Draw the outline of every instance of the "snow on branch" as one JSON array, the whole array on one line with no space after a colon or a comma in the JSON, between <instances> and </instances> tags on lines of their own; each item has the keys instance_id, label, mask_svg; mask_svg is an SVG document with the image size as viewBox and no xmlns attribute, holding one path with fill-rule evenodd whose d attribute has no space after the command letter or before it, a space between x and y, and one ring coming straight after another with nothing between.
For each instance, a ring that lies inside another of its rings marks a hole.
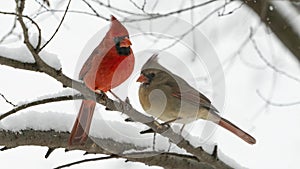
<instances>
[{"instance_id":1,"label":"snow on branch","mask_svg":"<svg viewBox=\"0 0 300 169\"><path fill-rule=\"evenodd\" d=\"M61 148L70 149L67 145L67 141L70 133L64 132L46 131L26 130L22 130L22 132L18 133L7 131L0 130L0 144L7 146L2 150L6 150L15 147L29 145L41 146L45 146L50 147L54 149ZM116 158L124 158L128 161L137 162L141 162L147 165L155 166L159 166L163 167L167 169L179 169L184 168L188 169L201 168L215 168L204 162L199 161L195 157L187 155L183 155L174 153L163 153L159 154L158 152L148 152L136 154L132 154L122 155L121 152L122 152L119 148L120 154L115 154ZM100 154L115 155L109 152L108 152L97 145L89 138L85 146L80 146L72 147L72 149L81 150L86 151L86 153L95 153ZM116 151L119 147L123 150L133 149L137 149L136 145L130 144L122 143L109 139L98 139L97 141L110 145L116 148ZM149 156L150 153L157 154L154 156ZM225 164L222 168L229 168ZM135 158L137 154L141 158Z\"/></svg>"},{"instance_id":2,"label":"snow on branch","mask_svg":"<svg viewBox=\"0 0 300 169\"><path fill-rule=\"evenodd\" d=\"M2 150L6 150L20 146L32 145L39 146L45 146L53 150L59 148L64 148L67 150L82 150L87 153L93 153L111 155L117 156L114 158L125 158L127 161L142 162L148 165L157 165L166 168L231 168L226 165L217 159L208 163L208 162L200 160L194 156L185 153L181 149L176 149L171 152L162 152L160 148L157 150L151 150L152 143L151 138L145 137L149 141L139 141L133 142L131 138L122 137L114 135L108 128L115 127L128 129L125 132L138 134L140 127L134 126L119 122L109 122L97 119L91 129L94 136L89 138L85 145L81 146L77 145L70 147L68 146L67 142L69 135L68 131L73 122L72 115L64 113L48 112L38 113L40 112L27 112L13 118L7 119L0 124L0 145L6 145ZM156 137L162 143L163 138ZM48 121L50 117L52 120Z\"/></svg>"}]
</instances>

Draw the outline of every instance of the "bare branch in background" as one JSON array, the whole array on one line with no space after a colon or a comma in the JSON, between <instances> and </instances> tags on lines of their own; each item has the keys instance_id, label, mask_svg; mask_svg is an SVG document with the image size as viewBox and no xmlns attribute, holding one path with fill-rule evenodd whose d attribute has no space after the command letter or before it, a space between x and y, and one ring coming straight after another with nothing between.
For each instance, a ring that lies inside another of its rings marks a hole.
<instances>
[{"instance_id":1,"label":"bare branch in background","mask_svg":"<svg viewBox=\"0 0 300 169\"><path fill-rule=\"evenodd\" d=\"M218 16L226 16L232 14L236 11L240 9L244 4L245 3L242 3L237 7L228 12L226 12L226 8L227 4L226 6L227 0L225 0L225 5L222 11L220 12L218 12Z\"/></svg>"},{"instance_id":2,"label":"bare branch in background","mask_svg":"<svg viewBox=\"0 0 300 169\"><path fill-rule=\"evenodd\" d=\"M28 38L28 30L25 25L25 21L24 23L23 18L25 18L29 20L36 27L38 31L39 36L38 37L38 42L36 47L35 49L32 45L33 50L37 50L40 47L41 43L41 30L39 26L33 19L26 15L23 15L22 12L24 11L18 11L22 13L20 13L8 12L0 11L0 14L8 15L12 15L17 16L17 20L21 21L20 20L21 17L22 19L21 18L22 25L21 23L22 29L26 29L26 33ZM29 38L25 39L23 40L27 40L29 43ZM24 32L23 33L24 35Z\"/></svg>"},{"instance_id":3,"label":"bare branch in background","mask_svg":"<svg viewBox=\"0 0 300 169\"><path fill-rule=\"evenodd\" d=\"M268 1L248 0L240 0L242 1L257 14L260 19L264 22L266 26L270 27L273 32L295 57L300 63L300 36L295 29L289 22L289 20L284 17L279 11L275 9L271 11L267 9L271 6L274 7L274 5L272 1Z\"/></svg>"},{"instance_id":4,"label":"bare branch in background","mask_svg":"<svg viewBox=\"0 0 300 169\"><path fill-rule=\"evenodd\" d=\"M182 39L190 33L197 27L203 23L210 17L225 6L229 4L231 1L227 3L216 8L203 17L202 19L192 26L192 28L191 28L184 33L178 37L177 38L174 42L167 46L159 50L163 51L168 49L172 47L182 40Z\"/></svg>"},{"instance_id":5,"label":"bare branch in background","mask_svg":"<svg viewBox=\"0 0 300 169\"><path fill-rule=\"evenodd\" d=\"M300 105L300 101L291 102L287 103L284 103L274 102L270 100L263 96L259 90L257 90L257 93L259 97L269 105L273 106L282 107L289 106L293 106Z\"/></svg>"},{"instance_id":6,"label":"bare branch in background","mask_svg":"<svg viewBox=\"0 0 300 169\"><path fill-rule=\"evenodd\" d=\"M0 45L3 41L7 40L5 39L7 38L11 35L12 35L16 27L17 20L15 16L13 24L9 32L4 35L0 40Z\"/></svg>"},{"instance_id":7,"label":"bare branch in background","mask_svg":"<svg viewBox=\"0 0 300 169\"><path fill-rule=\"evenodd\" d=\"M82 0L93 12L95 15L96 16L108 21L107 18L106 18L99 14L95 8L88 2L86 0Z\"/></svg>"},{"instance_id":8,"label":"bare branch in background","mask_svg":"<svg viewBox=\"0 0 300 169\"><path fill-rule=\"evenodd\" d=\"M252 43L258 55L263 61L265 64L276 72L289 78L295 80L295 81L300 82L300 79L297 77L291 75L286 72L279 69L268 61L263 55L261 51L259 49L254 39L252 37L251 39Z\"/></svg>"},{"instance_id":9,"label":"bare branch in background","mask_svg":"<svg viewBox=\"0 0 300 169\"><path fill-rule=\"evenodd\" d=\"M145 10L145 5L146 7L147 2L148 1L144 0L142 6L139 6L136 2L135 4L134 0L129 0L137 9L142 11L143 13L148 14Z\"/></svg>"}]
</instances>

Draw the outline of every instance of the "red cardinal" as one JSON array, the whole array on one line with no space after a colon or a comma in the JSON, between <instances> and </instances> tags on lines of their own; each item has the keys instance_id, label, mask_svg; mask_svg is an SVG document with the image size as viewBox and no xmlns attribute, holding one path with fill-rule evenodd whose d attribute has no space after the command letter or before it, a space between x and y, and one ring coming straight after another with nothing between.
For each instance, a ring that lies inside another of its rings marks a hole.
<instances>
[{"instance_id":1,"label":"red cardinal","mask_svg":"<svg viewBox=\"0 0 300 169\"><path fill-rule=\"evenodd\" d=\"M125 27L113 16L111 16L111 26L104 38L100 43L94 50L83 66L80 72L79 76L80 80L84 81L87 87L94 91L99 90L106 92L122 83L129 77L133 70L134 66L134 56L131 48L130 47L131 43L129 39L129 34ZM91 100L83 100L81 106L81 107L71 132L68 144L70 145L75 144L84 144L88 137L90 127L96 103L95 101Z\"/></svg>"}]
</instances>

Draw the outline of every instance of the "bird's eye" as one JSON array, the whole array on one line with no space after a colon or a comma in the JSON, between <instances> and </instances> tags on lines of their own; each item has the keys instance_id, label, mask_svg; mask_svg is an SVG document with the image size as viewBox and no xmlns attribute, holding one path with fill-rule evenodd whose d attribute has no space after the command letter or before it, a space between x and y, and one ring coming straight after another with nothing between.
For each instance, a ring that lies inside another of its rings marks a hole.
<instances>
[{"instance_id":1,"label":"bird's eye","mask_svg":"<svg viewBox=\"0 0 300 169\"><path fill-rule=\"evenodd\" d=\"M114 40L115 44L116 44L120 43L121 39L120 37L114 37Z\"/></svg>"},{"instance_id":2,"label":"bird's eye","mask_svg":"<svg viewBox=\"0 0 300 169\"><path fill-rule=\"evenodd\" d=\"M151 78L152 78L156 75L154 73L150 73L149 76Z\"/></svg>"}]
</instances>

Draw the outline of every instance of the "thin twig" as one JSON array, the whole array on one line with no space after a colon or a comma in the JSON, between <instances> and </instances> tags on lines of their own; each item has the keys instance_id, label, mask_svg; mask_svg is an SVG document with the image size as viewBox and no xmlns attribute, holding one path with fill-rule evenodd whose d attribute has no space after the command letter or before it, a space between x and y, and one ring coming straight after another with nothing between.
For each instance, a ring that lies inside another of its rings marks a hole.
<instances>
[{"instance_id":1,"label":"thin twig","mask_svg":"<svg viewBox=\"0 0 300 169\"><path fill-rule=\"evenodd\" d=\"M12 34L16 27L17 20L18 19L14 18L13 26L11 27L10 31L3 36L0 40L0 43L2 43L6 38Z\"/></svg>"},{"instance_id":2,"label":"thin twig","mask_svg":"<svg viewBox=\"0 0 300 169\"><path fill-rule=\"evenodd\" d=\"M291 102L287 103L284 103L274 102L264 97L259 90L255 91L257 92L258 96L268 104L272 106L276 106L280 107L291 106L300 105L300 101Z\"/></svg>"},{"instance_id":3,"label":"thin twig","mask_svg":"<svg viewBox=\"0 0 300 169\"><path fill-rule=\"evenodd\" d=\"M20 17L21 19L22 17L23 27L21 23L22 29L25 28L27 29L24 22L23 23L23 18L25 18L32 22L34 24L38 31L39 36L38 41L37 48L36 46L35 50L38 49L39 45L40 47L41 41L41 30L39 26L33 19L26 15L24 15L21 13L8 12L0 11L0 14L10 15L14 15L18 17L17 19L20 21ZM28 30L26 30L27 34L26 32L27 36L28 37ZM28 38L27 38L28 42L30 43Z\"/></svg>"},{"instance_id":4,"label":"thin twig","mask_svg":"<svg viewBox=\"0 0 300 169\"><path fill-rule=\"evenodd\" d=\"M95 15L96 16L106 20L107 18L104 17L97 12L95 8L94 10L94 8L90 3L85 0L82 0L93 12ZM107 19L107 21L108 21L108 20Z\"/></svg>"},{"instance_id":5,"label":"thin twig","mask_svg":"<svg viewBox=\"0 0 300 169\"><path fill-rule=\"evenodd\" d=\"M49 103L63 101L74 100L79 99L83 99L84 97L84 96L80 94L75 94L77 95L72 95L62 96L47 98L39 100L34 101L27 103L21 105L15 106L15 108L5 113L0 115L0 121L5 118L13 114L14 114L19 111L33 106Z\"/></svg>"},{"instance_id":6,"label":"thin twig","mask_svg":"<svg viewBox=\"0 0 300 169\"><path fill-rule=\"evenodd\" d=\"M223 4L222 6L218 6L220 7L214 9L214 10L210 12L205 16L191 28L177 38L176 39L173 43L167 46L160 50L161 51L167 50L168 49L172 47L182 40L182 39L195 29L195 28L203 23L210 17L219 10L225 6ZM232 1L228 2L229 3ZM227 5L226 3L225 5Z\"/></svg>"},{"instance_id":7,"label":"thin twig","mask_svg":"<svg viewBox=\"0 0 300 169\"><path fill-rule=\"evenodd\" d=\"M257 53L259 57L263 60L265 64L276 72L287 77L296 81L296 82L300 82L300 79L296 77L291 75L286 72L279 69L268 61L263 55L259 48L258 47L255 40L252 37L251 39L253 46Z\"/></svg>"},{"instance_id":8,"label":"thin twig","mask_svg":"<svg viewBox=\"0 0 300 169\"><path fill-rule=\"evenodd\" d=\"M239 9L244 5L244 2L240 2L242 3L237 7L226 13L225 12L225 7L227 6L224 6L223 11L218 13L218 16L223 17L221 16L226 16L232 14ZM225 0L225 4L226 4L226 0Z\"/></svg>"},{"instance_id":9,"label":"thin twig","mask_svg":"<svg viewBox=\"0 0 300 169\"><path fill-rule=\"evenodd\" d=\"M216 0L211 0L209 1L208 1L195 5L185 8L177 10L162 14L160 13L148 13L149 17L142 18L136 19L132 19L126 20L126 19L122 22L131 22L138 21L151 20L163 17L166 17L171 15L178 14L194 9L205 6L213 2L218 1Z\"/></svg>"},{"instance_id":10,"label":"thin twig","mask_svg":"<svg viewBox=\"0 0 300 169\"><path fill-rule=\"evenodd\" d=\"M69 1L66 7L65 11L61 20L58 26L55 31L50 38L39 50L40 51L44 49L42 48L45 48L50 42L54 37L60 28L64 20L69 8L71 1L72 0L69 0Z\"/></svg>"},{"instance_id":11,"label":"thin twig","mask_svg":"<svg viewBox=\"0 0 300 169\"><path fill-rule=\"evenodd\" d=\"M12 103L12 102L7 99L6 98L1 92L0 95L8 104L9 104L15 107L16 107L16 105Z\"/></svg>"},{"instance_id":12,"label":"thin twig","mask_svg":"<svg viewBox=\"0 0 300 169\"><path fill-rule=\"evenodd\" d=\"M132 0L129 0L137 9L142 11L143 13L148 14L145 10L145 8L147 1L145 0L144 1L141 7L136 3Z\"/></svg>"},{"instance_id":13,"label":"thin twig","mask_svg":"<svg viewBox=\"0 0 300 169\"><path fill-rule=\"evenodd\" d=\"M98 17L95 13L91 13L84 11L72 10L68 10L68 13L82 14L92 16L99 18L99 15ZM56 12L65 12L65 10L49 9L48 10L42 11L38 13L37 14L35 17L43 14L49 12L53 13ZM104 18L106 17L101 16L101 18L107 21L111 20L108 18Z\"/></svg>"},{"instance_id":14,"label":"thin twig","mask_svg":"<svg viewBox=\"0 0 300 169\"><path fill-rule=\"evenodd\" d=\"M91 0L96 3L100 6L106 7L106 8L114 10L120 12L127 14L138 16L147 16L147 15L139 13L137 13L126 10L109 5L111 4L106 4L98 0Z\"/></svg>"},{"instance_id":15,"label":"thin twig","mask_svg":"<svg viewBox=\"0 0 300 169\"><path fill-rule=\"evenodd\" d=\"M109 155L111 156L102 157L94 158L86 159L70 163L53 168L56 169L60 169L68 167L79 164L87 162L96 161L105 160L114 158L118 158L118 156L116 155Z\"/></svg>"}]
</instances>

